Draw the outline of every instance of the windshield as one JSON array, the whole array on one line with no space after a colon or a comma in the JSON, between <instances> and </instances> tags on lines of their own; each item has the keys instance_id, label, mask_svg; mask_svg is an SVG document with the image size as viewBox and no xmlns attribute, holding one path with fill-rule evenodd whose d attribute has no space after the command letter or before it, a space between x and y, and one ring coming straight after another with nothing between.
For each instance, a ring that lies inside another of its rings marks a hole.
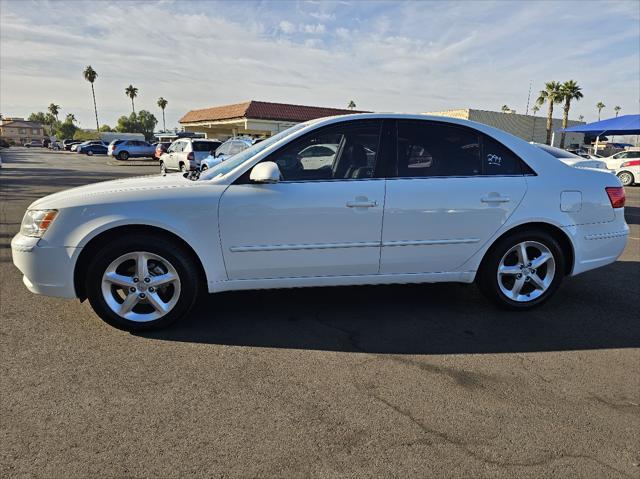
<instances>
[{"instance_id":1,"label":"windshield","mask_svg":"<svg viewBox=\"0 0 640 479\"><path fill-rule=\"evenodd\" d=\"M216 177L221 176L226 174L253 157L257 154L284 138L307 126L307 123L300 123L289 128L242 151L228 158L217 165L210 168L200 175L199 180L209 180Z\"/></svg>"}]
</instances>

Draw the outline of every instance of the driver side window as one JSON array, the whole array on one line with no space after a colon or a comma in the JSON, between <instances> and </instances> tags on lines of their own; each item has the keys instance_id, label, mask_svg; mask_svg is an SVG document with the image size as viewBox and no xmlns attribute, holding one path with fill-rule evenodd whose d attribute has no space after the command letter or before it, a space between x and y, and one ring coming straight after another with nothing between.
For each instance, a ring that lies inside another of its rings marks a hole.
<instances>
[{"instance_id":1,"label":"driver side window","mask_svg":"<svg viewBox=\"0 0 640 479\"><path fill-rule=\"evenodd\" d=\"M309 134L269 156L265 161L275 162L279 167L283 181L303 181L364 179L373 177L379 149L381 124L377 121L361 125L341 125L329 127Z\"/></svg>"}]
</instances>

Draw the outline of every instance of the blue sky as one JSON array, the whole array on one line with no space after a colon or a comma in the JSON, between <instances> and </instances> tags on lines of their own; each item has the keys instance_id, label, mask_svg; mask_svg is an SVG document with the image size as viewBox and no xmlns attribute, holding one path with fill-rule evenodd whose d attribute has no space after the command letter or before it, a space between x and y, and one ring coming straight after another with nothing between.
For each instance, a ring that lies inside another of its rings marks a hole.
<instances>
[{"instance_id":1,"label":"blue sky","mask_svg":"<svg viewBox=\"0 0 640 479\"><path fill-rule=\"evenodd\" d=\"M82 79L82 69L90 63L100 76L95 84L100 123L114 124L118 116L129 113L130 103L123 90L131 83L139 88L136 109L148 109L161 118L156 101L161 95L168 100L167 126L175 127L180 116L190 109L254 99L343 108L352 98L361 110L417 112L468 107L495 110L506 104L524 114L530 79L533 83L532 98L545 81L575 79L583 87L584 99L573 106L571 116L584 115L587 121L597 119L596 102L603 101L607 106L602 115L613 116L613 106L622 106L622 113L638 113L640 102L640 1L603 2L478 2L375 2L353 1L329 2L255 2L163 1L159 2L57 1L41 2L0 0L0 112L7 116L25 116L34 111L43 111L51 101L62 106L61 114L74 113L84 127L94 126L89 84Z\"/></svg>"}]
</instances>

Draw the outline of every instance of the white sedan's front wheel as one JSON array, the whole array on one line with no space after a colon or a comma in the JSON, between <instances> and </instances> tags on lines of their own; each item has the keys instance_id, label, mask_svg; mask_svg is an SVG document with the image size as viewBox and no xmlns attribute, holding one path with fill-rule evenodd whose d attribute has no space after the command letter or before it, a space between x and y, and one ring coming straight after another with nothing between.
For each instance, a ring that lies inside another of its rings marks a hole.
<instances>
[{"instance_id":1,"label":"white sedan's front wheel","mask_svg":"<svg viewBox=\"0 0 640 479\"><path fill-rule=\"evenodd\" d=\"M131 331L154 329L165 327L189 313L196 300L199 288L199 274L190 255L179 245L165 240L144 235L134 235L114 241L96 253L95 258L89 267L87 275L87 291L89 300L96 313L106 322L119 328Z\"/></svg>"}]
</instances>

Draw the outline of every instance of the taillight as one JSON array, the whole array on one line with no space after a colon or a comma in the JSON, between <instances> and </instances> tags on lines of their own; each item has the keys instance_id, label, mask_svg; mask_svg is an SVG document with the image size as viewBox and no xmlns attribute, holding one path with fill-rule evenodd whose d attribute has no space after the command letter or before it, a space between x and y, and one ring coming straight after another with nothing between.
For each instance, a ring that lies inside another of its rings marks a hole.
<instances>
[{"instance_id":1,"label":"taillight","mask_svg":"<svg viewBox=\"0 0 640 479\"><path fill-rule=\"evenodd\" d=\"M627 167L636 166L640 166L640 160L634 160L630 161L622 163L621 167Z\"/></svg>"},{"instance_id":2,"label":"taillight","mask_svg":"<svg viewBox=\"0 0 640 479\"><path fill-rule=\"evenodd\" d=\"M193 152L189 152L187 156L187 160L192 161L194 161L194 154Z\"/></svg>"},{"instance_id":3,"label":"taillight","mask_svg":"<svg viewBox=\"0 0 640 479\"><path fill-rule=\"evenodd\" d=\"M623 187L606 187L605 189L610 201L613 208L621 208L625 206L625 191Z\"/></svg>"}]
</instances>

